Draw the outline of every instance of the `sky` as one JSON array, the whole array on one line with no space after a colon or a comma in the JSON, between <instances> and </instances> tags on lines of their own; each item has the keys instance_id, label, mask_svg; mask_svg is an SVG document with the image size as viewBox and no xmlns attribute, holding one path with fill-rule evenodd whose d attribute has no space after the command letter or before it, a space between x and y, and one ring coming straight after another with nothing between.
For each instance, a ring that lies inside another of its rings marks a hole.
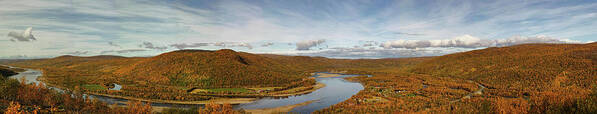
<instances>
[{"instance_id":1,"label":"sky","mask_svg":"<svg viewBox=\"0 0 597 114\"><path fill-rule=\"evenodd\" d=\"M320 56L334 58L383 58L435 56L490 47L497 47L528 43L586 43L597 41L597 1L591 0L456 0L398 0L394 1L384 0L246 0L149 0L138 1L117 0L0 0L0 35L0 58L6 59L55 57L62 55L90 56L99 55L140 56L153 56L166 52L183 49L202 49L206 50L231 49L244 52L289 55Z\"/></svg>"}]
</instances>

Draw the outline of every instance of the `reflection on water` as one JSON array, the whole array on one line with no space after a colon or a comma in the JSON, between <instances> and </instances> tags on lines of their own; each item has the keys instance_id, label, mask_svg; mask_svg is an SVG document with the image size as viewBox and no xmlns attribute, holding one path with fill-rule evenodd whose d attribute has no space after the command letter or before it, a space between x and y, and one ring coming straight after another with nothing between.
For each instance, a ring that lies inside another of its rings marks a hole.
<instances>
[{"instance_id":1,"label":"reflection on water","mask_svg":"<svg viewBox=\"0 0 597 114\"><path fill-rule=\"evenodd\" d=\"M352 82L347 81L342 78L346 77L355 76L357 75L344 75L340 77L322 78L317 78L316 81L325 84L326 86L308 94L279 99L271 98L264 98L256 101L252 103L245 104L241 104L235 107L237 109L252 109L271 108L283 106L292 105L314 100L315 102L307 105L294 108L291 112L300 113L310 113L314 111L322 109L346 100L360 91L364 89L360 83Z\"/></svg>"},{"instance_id":2,"label":"reflection on water","mask_svg":"<svg viewBox=\"0 0 597 114\"><path fill-rule=\"evenodd\" d=\"M121 85L114 83L113 82L114 86L113 88L109 88L109 90L119 90L123 87Z\"/></svg>"},{"instance_id":3,"label":"reflection on water","mask_svg":"<svg viewBox=\"0 0 597 114\"><path fill-rule=\"evenodd\" d=\"M20 81L21 81L22 78L25 78L26 84L34 83L36 84L40 82L37 80L37 76L38 77L42 75L41 71L37 70L27 69L26 71L22 72L21 72L18 74L10 77L8 78L16 79Z\"/></svg>"}]
</instances>

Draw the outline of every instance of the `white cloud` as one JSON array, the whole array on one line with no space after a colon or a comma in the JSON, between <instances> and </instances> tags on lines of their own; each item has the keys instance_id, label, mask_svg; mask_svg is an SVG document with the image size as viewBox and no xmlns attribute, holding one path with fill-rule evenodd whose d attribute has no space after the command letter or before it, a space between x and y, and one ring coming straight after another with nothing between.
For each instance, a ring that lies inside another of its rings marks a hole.
<instances>
[{"instance_id":1,"label":"white cloud","mask_svg":"<svg viewBox=\"0 0 597 114\"><path fill-rule=\"evenodd\" d=\"M263 44L262 43L261 47L268 47L274 45L274 43L270 42L268 42Z\"/></svg>"},{"instance_id":2,"label":"white cloud","mask_svg":"<svg viewBox=\"0 0 597 114\"><path fill-rule=\"evenodd\" d=\"M541 35L533 37L515 36L505 39L500 39L494 40L495 42L495 46L508 46L521 44L534 43L580 43L582 42L568 39L558 39L550 37L544 36L545 35Z\"/></svg>"},{"instance_id":3,"label":"white cloud","mask_svg":"<svg viewBox=\"0 0 597 114\"><path fill-rule=\"evenodd\" d=\"M27 29L22 32L18 33L19 32L9 32L7 36L12 38L10 40L14 42L18 41L21 42L27 42L32 41L37 39L33 36L32 31L33 28L32 27L28 27Z\"/></svg>"},{"instance_id":4,"label":"white cloud","mask_svg":"<svg viewBox=\"0 0 597 114\"><path fill-rule=\"evenodd\" d=\"M314 47L319 45L325 42L325 40L323 39L319 39L321 40L309 40L298 42L296 44L296 50L310 50L311 47Z\"/></svg>"},{"instance_id":5,"label":"white cloud","mask_svg":"<svg viewBox=\"0 0 597 114\"><path fill-rule=\"evenodd\" d=\"M253 49L253 46L251 44L242 42L217 42L212 44L214 45L212 46L227 47L244 47L248 49Z\"/></svg>"}]
</instances>

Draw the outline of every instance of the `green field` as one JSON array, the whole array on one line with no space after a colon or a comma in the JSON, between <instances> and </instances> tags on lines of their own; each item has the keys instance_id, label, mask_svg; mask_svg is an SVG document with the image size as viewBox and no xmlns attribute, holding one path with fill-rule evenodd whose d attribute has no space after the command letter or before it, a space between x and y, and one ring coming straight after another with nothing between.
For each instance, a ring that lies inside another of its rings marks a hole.
<instances>
[{"instance_id":1,"label":"green field","mask_svg":"<svg viewBox=\"0 0 597 114\"><path fill-rule=\"evenodd\" d=\"M107 88L103 86L95 84L86 84L82 86L84 89L89 90L106 90Z\"/></svg>"},{"instance_id":2,"label":"green field","mask_svg":"<svg viewBox=\"0 0 597 114\"><path fill-rule=\"evenodd\" d=\"M210 92L249 92L249 90L244 88L216 88L212 89L204 89Z\"/></svg>"}]
</instances>

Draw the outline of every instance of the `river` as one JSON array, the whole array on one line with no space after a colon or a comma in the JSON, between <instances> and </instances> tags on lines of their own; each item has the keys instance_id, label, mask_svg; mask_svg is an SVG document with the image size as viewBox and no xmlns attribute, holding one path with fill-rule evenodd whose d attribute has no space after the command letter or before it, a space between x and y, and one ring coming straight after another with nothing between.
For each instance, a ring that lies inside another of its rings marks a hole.
<instances>
[{"instance_id":1,"label":"river","mask_svg":"<svg viewBox=\"0 0 597 114\"><path fill-rule=\"evenodd\" d=\"M348 99L360 91L364 89L364 88L360 83L347 81L342 78L356 76L358 75L343 75L336 77L318 77L320 73L315 73L316 80L317 82L325 84L326 86L310 93L294 96L283 98L278 98L270 97L262 98L250 103L234 105L234 109L255 109L272 108L293 105L310 101L312 101L311 103L293 108L290 112L299 113L308 113L325 108L343 101ZM11 78L20 80L24 76L26 83L39 83L46 84L36 79L42 75L42 71L31 69L25 69L27 70L16 75L9 77ZM89 98L96 99L111 104L118 103L116 104L123 105L128 100L122 99L99 96L93 95L89 95ZM159 107L173 107L182 108L197 107L201 107L204 105L185 105L162 103L151 103L152 106ZM49 87L49 88L62 92L63 90L56 88ZM117 87L120 88L120 86L116 84Z\"/></svg>"},{"instance_id":2,"label":"river","mask_svg":"<svg viewBox=\"0 0 597 114\"><path fill-rule=\"evenodd\" d=\"M364 88L360 83L347 81L342 78L356 76L358 75L341 75L343 76L336 77L316 78L317 82L325 84L326 86L307 94L278 99L276 98L263 98L251 103L237 105L235 108L238 109L255 109L272 108L297 104L309 101L315 101L306 105L293 108L290 112L297 113L310 113L314 111L322 109L341 102L348 99L360 91L364 89ZM318 77L318 73L313 77Z\"/></svg>"}]
</instances>

